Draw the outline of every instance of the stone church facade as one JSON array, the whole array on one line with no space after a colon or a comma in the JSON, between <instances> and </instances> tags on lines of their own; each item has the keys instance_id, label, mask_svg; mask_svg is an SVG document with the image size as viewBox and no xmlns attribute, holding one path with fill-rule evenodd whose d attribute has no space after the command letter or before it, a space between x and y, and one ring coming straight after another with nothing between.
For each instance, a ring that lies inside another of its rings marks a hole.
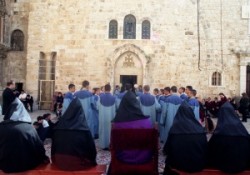
<instances>
[{"instance_id":1,"label":"stone church facade","mask_svg":"<svg viewBox=\"0 0 250 175\"><path fill-rule=\"evenodd\" d=\"M52 94L56 91L66 92L68 83L75 83L79 89L83 80L89 80L92 87L103 85L108 82L113 86L129 81L140 85L148 84L153 88L157 87L161 88L174 85L179 86L192 85L202 97L215 96L220 92L224 92L228 97L238 96L243 92L250 92L250 19L250 0L161 0L126 0L11 0L1 0L1 32L0 83L0 90L4 89L6 82L11 79L15 80L18 86L28 92L38 101L45 103L50 103Z\"/></svg>"}]
</instances>

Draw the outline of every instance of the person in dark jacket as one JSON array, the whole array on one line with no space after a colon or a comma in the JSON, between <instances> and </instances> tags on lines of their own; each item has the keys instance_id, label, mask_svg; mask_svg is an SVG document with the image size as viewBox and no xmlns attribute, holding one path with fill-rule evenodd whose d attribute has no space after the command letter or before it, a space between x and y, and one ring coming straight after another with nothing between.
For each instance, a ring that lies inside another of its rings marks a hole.
<instances>
[{"instance_id":1,"label":"person in dark jacket","mask_svg":"<svg viewBox=\"0 0 250 175\"><path fill-rule=\"evenodd\" d=\"M211 138L209 141L209 163L211 167L221 170L227 173L237 173L246 170L249 164L250 154L250 137L246 129L241 122L234 109L232 105L227 101L220 109L218 113L218 120L217 125Z\"/></svg>"},{"instance_id":2,"label":"person in dark jacket","mask_svg":"<svg viewBox=\"0 0 250 175\"><path fill-rule=\"evenodd\" d=\"M96 153L97 155L95 144L88 126L82 106L80 100L76 97L70 104L69 106L54 128L54 131L52 139L52 148L51 152L52 158L53 163L61 169L71 171L83 170L92 166L96 166Z\"/></svg>"},{"instance_id":3,"label":"person in dark jacket","mask_svg":"<svg viewBox=\"0 0 250 175\"><path fill-rule=\"evenodd\" d=\"M14 93L15 86L15 82L11 80L12 81L7 82L7 86L3 92L2 97L2 101L3 99L2 103L3 107L2 105L2 115L5 115L11 105L11 103L15 100L16 96Z\"/></svg>"},{"instance_id":4,"label":"person in dark jacket","mask_svg":"<svg viewBox=\"0 0 250 175\"><path fill-rule=\"evenodd\" d=\"M180 106L175 117L174 121L169 133L169 137L164 147L164 151L167 155L165 168L164 175L173 174L175 174L171 171L170 167L179 170L191 173L198 172L202 170L206 166L207 146L207 140L205 130L197 120L191 107L184 101Z\"/></svg>"},{"instance_id":5,"label":"person in dark jacket","mask_svg":"<svg viewBox=\"0 0 250 175\"><path fill-rule=\"evenodd\" d=\"M239 109L238 109L239 111L242 115L242 122L247 122L247 118L249 117L249 98L247 94L246 93L242 93L242 98L241 98L239 103L240 103Z\"/></svg>"},{"instance_id":6,"label":"person in dark jacket","mask_svg":"<svg viewBox=\"0 0 250 175\"><path fill-rule=\"evenodd\" d=\"M33 169L40 164L47 162L48 164L49 160L45 154L45 150L42 142L39 137L37 133L31 124L31 119L28 113L20 100L16 98L9 108L4 117L4 121L0 123L0 169L7 173L13 173L20 172Z\"/></svg>"}]
</instances>

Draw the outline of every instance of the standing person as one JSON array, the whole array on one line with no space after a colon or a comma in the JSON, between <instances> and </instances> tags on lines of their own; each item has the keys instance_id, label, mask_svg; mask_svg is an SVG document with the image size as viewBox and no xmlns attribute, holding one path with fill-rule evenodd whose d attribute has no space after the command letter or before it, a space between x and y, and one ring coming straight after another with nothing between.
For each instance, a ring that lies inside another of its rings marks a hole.
<instances>
[{"instance_id":1,"label":"standing person","mask_svg":"<svg viewBox=\"0 0 250 175\"><path fill-rule=\"evenodd\" d=\"M65 112L71 102L74 98L75 89L75 85L73 84L69 84L68 87L69 90L64 96L62 108L62 114Z\"/></svg>"},{"instance_id":2,"label":"standing person","mask_svg":"<svg viewBox=\"0 0 250 175\"><path fill-rule=\"evenodd\" d=\"M56 98L56 101L54 105L54 112L57 113L57 108L61 105L63 104L63 96L61 92L58 92L58 94Z\"/></svg>"},{"instance_id":3,"label":"standing person","mask_svg":"<svg viewBox=\"0 0 250 175\"><path fill-rule=\"evenodd\" d=\"M114 93L113 93L116 98L120 93L121 90L119 85L116 85L115 88Z\"/></svg>"},{"instance_id":4,"label":"standing person","mask_svg":"<svg viewBox=\"0 0 250 175\"><path fill-rule=\"evenodd\" d=\"M155 96L151 95L149 91L150 91L150 86L148 85L146 85L143 87L144 93L138 97L139 99L140 104L141 108L142 111L145 116L150 116L151 120L151 121L154 125L156 122L156 112L160 110L160 105L157 100Z\"/></svg>"},{"instance_id":5,"label":"standing person","mask_svg":"<svg viewBox=\"0 0 250 175\"><path fill-rule=\"evenodd\" d=\"M116 98L116 104L117 108L118 108L123 97L128 91L132 91L132 85L130 84L126 84L125 87L125 91L121 92Z\"/></svg>"},{"instance_id":6,"label":"standing person","mask_svg":"<svg viewBox=\"0 0 250 175\"><path fill-rule=\"evenodd\" d=\"M3 92L2 97L3 98L2 101L2 115L5 115L7 111L11 105L11 103L15 100L16 96L13 91L15 88L15 82L11 80L8 83L7 81L7 86Z\"/></svg>"},{"instance_id":7,"label":"standing person","mask_svg":"<svg viewBox=\"0 0 250 175\"><path fill-rule=\"evenodd\" d=\"M183 100L181 99L177 93L177 87L175 86L173 86L169 89L171 89L171 95L165 99L165 107L163 107L162 112L161 119L161 123L164 127L164 136L163 140L164 144L166 143L168 136L170 128L172 127L173 121L181 103L182 103Z\"/></svg>"},{"instance_id":8,"label":"standing person","mask_svg":"<svg viewBox=\"0 0 250 175\"><path fill-rule=\"evenodd\" d=\"M184 100L182 101L187 101L188 97L186 93L185 92L186 89L184 87L180 87L178 90L179 94L180 94L180 98Z\"/></svg>"},{"instance_id":9,"label":"standing person","mask_svg":"<svg viewBox=\"0 0 250 175\"><path fill-rule=\"evenodd\" d=\"M93 90L94 102L92 108L93 106L93 112L94 128L94 137L95 139L99 138L99 113L97 105L100 98L100 88L93 88Z\"/></svg>"},{"instance_id":10,"label":"standing person","mask_svg":"<svg viewBox=\"0 0 250 175\"><path fill-rule=\"evenodd\" d=\"M197 120L198 121L200 122L200 108L199 101L195 98L196 94L197 93L195 89L192 89L188 95L188 103L193 110L195 117Z\"/></svg>"},{"instance_id":11,"label":"standing person","mask_svg":"<svg viewBox=\"0 0 250 175\"><path fill-rule=\"evenodd\" d=\"M108 84L104 86L105 93L101 95L99 100L98 102L99 118L99 147L105 150L109 149L110 141L111 126L111 122L115 116L116 112L116 110L115 97L110 93L111 89L111 86Z\"/></svg>"},{"instance_id":12,"label":"standing person","mask_svg":"<svg viewBox=\"0 0 250 175\"><path fill-rule=\"evenodd\" d=\"M242 115L242 122L247 122L247 117L249 117L249 98L247 94L246 93L242 93L242 99L241 97L239 104L240 102L239 111Z\"/></svg>"},{"instance_id":13,"label":"standing person","mask_svg":"<svg viewBox=\"0 0 250 175\"><path fill-rule=\"evenodd\" d=\"M75 93L75 97L76 97L80 100L85 114L86 120L90 129L91 133L94 139L94 127L93 112L94 98L93 94L89 91L90 85L89 81L85 80L84 80L82 84L82 89L79 91Z\"/></svg>"},{"instance_id":14,"label":"standing person","mask_svg":"<svg viewBox=\"0 0 250 175\"><path fill-rule=\"evenodd\" d=\"M219 101L219 107L221 107L224 103L228 101L227 97L223 94L225 93L219 93L220 100Z\"/></svg>"},{"instance_id":15,"label":"standing person","mask_svg":"<svg viewBox=\"0 0 250 175\"><path fill-rule=\"evenodd\" d=\"M29 108L29 111L32 112L33 112L33 102L34 104L33 98L29 93L26 98L27 108Z\"/></svg>"},{"instance_id":16,"label":"standing person","mask_svg":"<svg viewBox=\"0 0 250 175\"><path fill-rule=\"evenodd\" d=\"M164 122L162 116L163 114L161 113L165 112L166 114L167 106L166 99L171 95L170 91L171 91L170 87L165 87L164 90L164 96L162 96L160 97L159 102L161 106L161 110L160 123L159 121L160 127L159 126L160 130L160 142L163 143L164 143L165 139L166 137L167 139L167 135L168 133L166 132L167 128L165 128L169 126L165 125L165 120Z\"/></svg>"}]
</instances>

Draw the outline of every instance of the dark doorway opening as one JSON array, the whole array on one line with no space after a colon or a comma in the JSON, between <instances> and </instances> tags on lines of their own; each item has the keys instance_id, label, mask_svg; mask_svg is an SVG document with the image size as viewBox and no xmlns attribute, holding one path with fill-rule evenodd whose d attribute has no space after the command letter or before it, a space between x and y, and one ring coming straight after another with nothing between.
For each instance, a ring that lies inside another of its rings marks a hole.
<instances>
[{"instance_id":1,"label":"dark doorway opening","mask_svg":"<svg viewBox=\"0 0 250 175\"><path fill-rule=\"evenodd\" d=\"M122 84L121 91L123 92L125 90L125 86L127 83L131 84L134 89L134 84L137 84L137 76L135 75L120 75L120 83Z\"/></svg>"},{"instance_id":2,"label":"dark doorway opening","mask_svg":"<svg viewBox=\"0 0 250 175\"><path fill-rule=\"evenodd\" d=\"M247 74L246 87L246 92L248 95L249 97L250 95L250 65L248 65L247 68Z\"/></svg>"},{"instance_id":3,"label":"dark doorway opening","mask_svg":"<svg viewBox=\"0 0 250 175\"><path fill-rule=\"evenodd\" d=\"M17 82L15 84L16 86L16 90L20 93L23 89L23 83Z\"/></svg>"}]
</instances>

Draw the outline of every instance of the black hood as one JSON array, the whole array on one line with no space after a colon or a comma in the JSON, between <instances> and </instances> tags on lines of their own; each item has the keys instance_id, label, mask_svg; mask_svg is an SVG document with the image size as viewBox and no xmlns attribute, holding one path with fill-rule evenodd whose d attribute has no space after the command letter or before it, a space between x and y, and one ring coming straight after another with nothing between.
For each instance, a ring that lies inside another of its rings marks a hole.
<instances>
[{"instance_id":1,"label":"black hood","mask_svg":"<svg viewBox=\"0 0 250 175\"><path fill-rule=\"evenodd\" d=\"M124 95L124 96L122 99L115 117L113 120L113 122L126 122L138 120L144 119L149 117L144 116L141 110L139 102L136 98L136 96L133 92L129 91Z\"/></svg>"},{"instance_id":2,"label":"black hood","mask_svg":"<svg viewBox=\"0 0 250 175\"><path fill-rule=\"evenodd\" d=\"M195 117L194 113L192 109L188 104L188 103L184 101L180 106L178 110L174 119L174 121L169 133L170 134L198 134L205 133L205 131L201 125L195 118Z\"/></svg>"},{"instance_id":3,"label":"black hood","mask_svg":"<svg viewBox=\"0 0 250 175\"><path fill-rule=\"evenodd\" d=\"M218 113L218 120L217 125L213 134L213 135L217 135L234 136L249 136L248 132L240 120L233 107L229 102L225 102L221 107Z\"/></svg>"},{"instance_id":4,"label":"black hood","mask_svg":"<svg viewBox=\"0 0 250 175\"><path fill-rule=\"evenodd\" d=\"M54 129L57 130L85 130L85 131L89 130L89 129L85 116L84 111L81 104L80 100L77 98L75 98L70 104L69 106L63 115L58 122Z\"/></svg>"}]
</instances>

